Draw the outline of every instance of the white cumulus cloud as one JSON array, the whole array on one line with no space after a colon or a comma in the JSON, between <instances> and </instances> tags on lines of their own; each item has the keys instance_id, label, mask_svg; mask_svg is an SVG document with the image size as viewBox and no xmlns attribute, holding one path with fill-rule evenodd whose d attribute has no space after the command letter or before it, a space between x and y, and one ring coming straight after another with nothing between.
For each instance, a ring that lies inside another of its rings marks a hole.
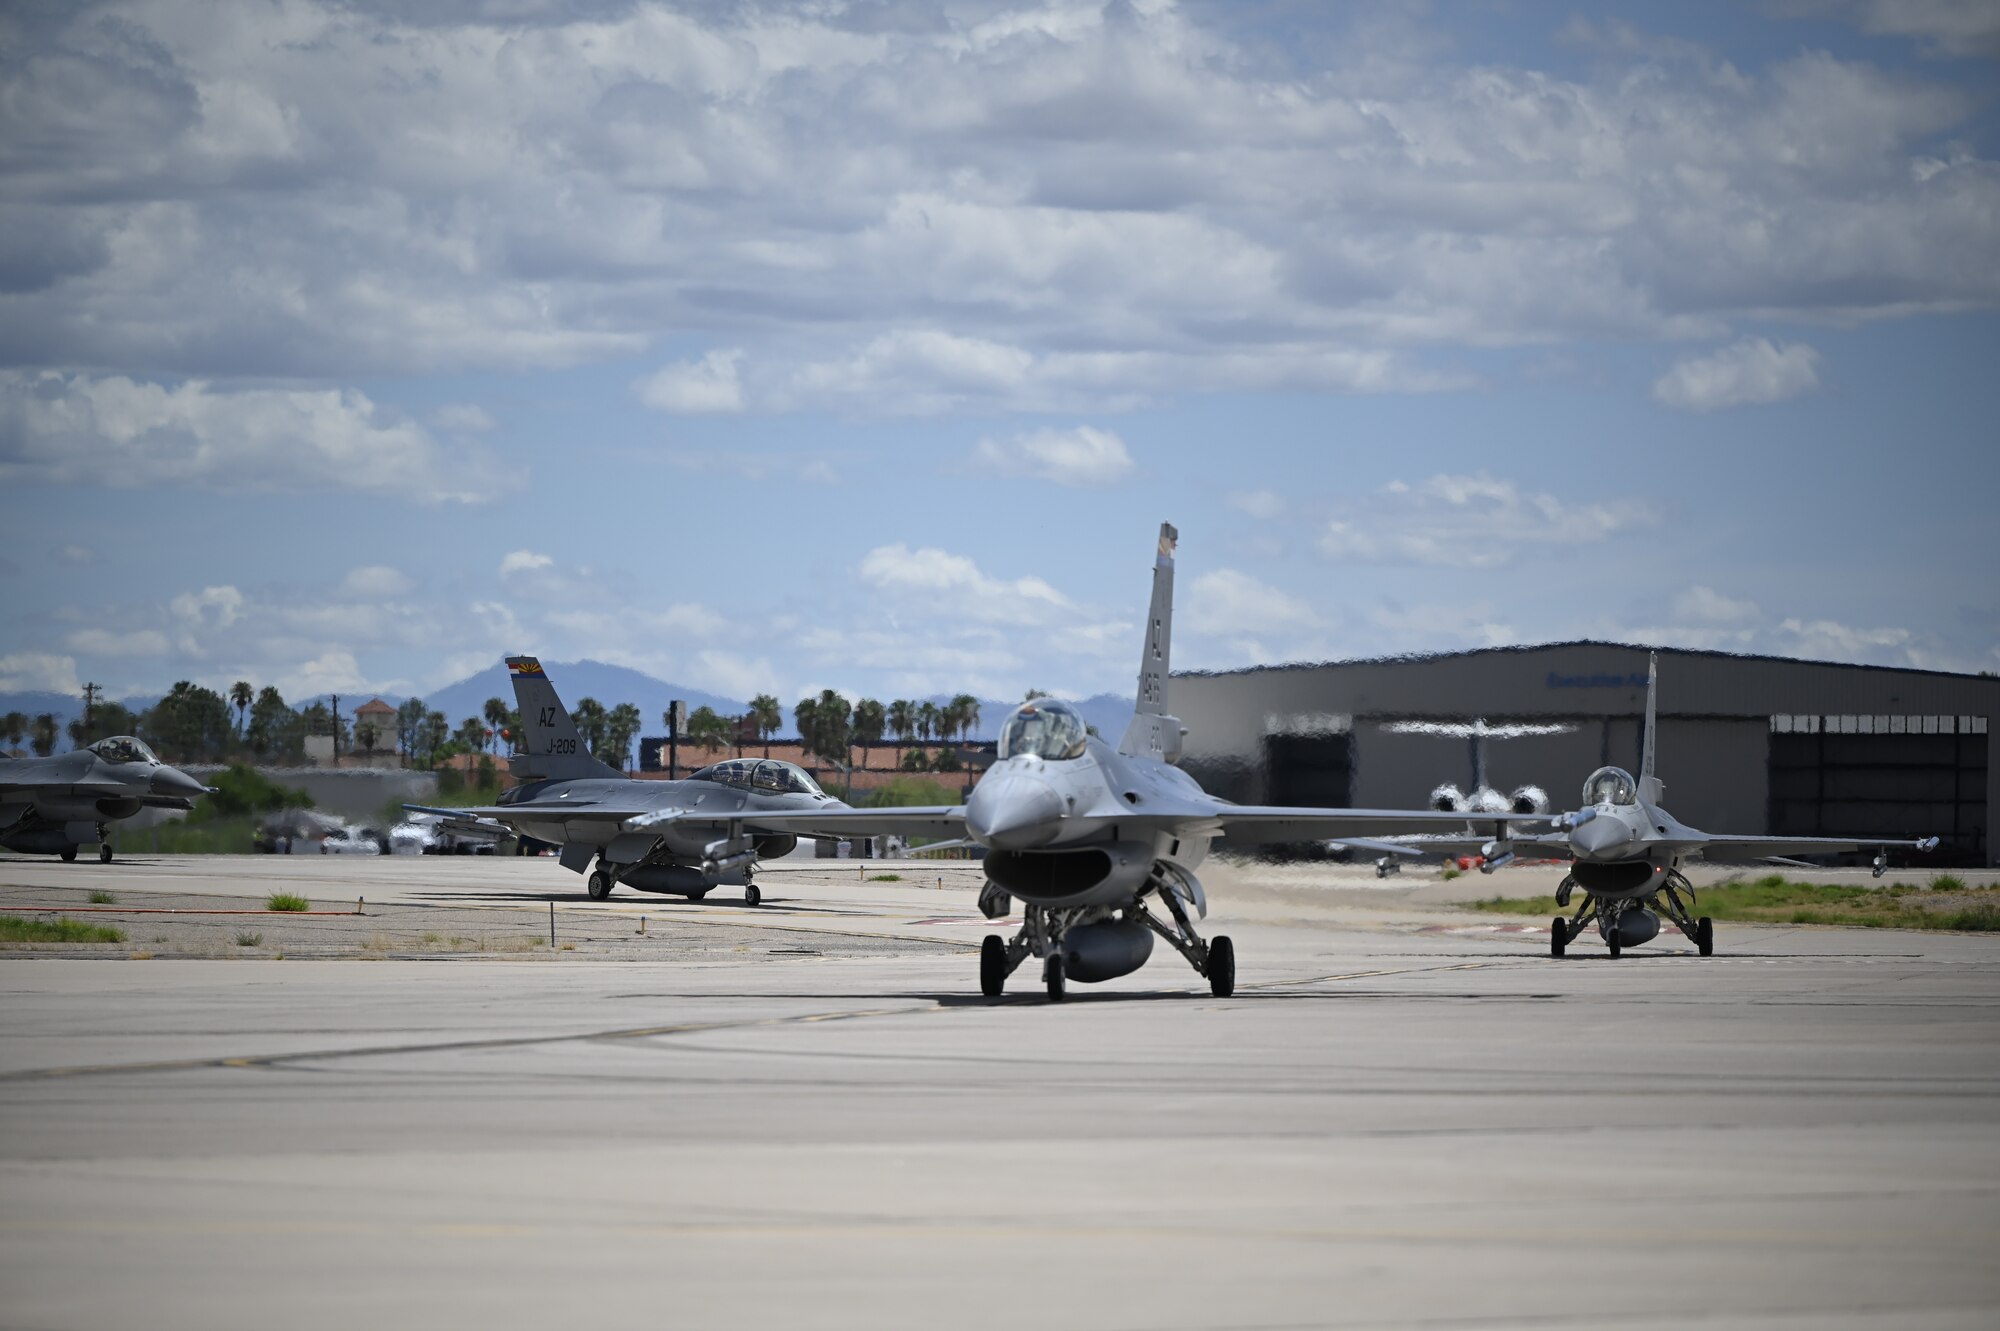
<instances>
[{"instance_id":1,"label":"white cumulus cloud","mask_svg":"<svg viewBox=\"0 0 2000 1331\"><path fill-rule=\"evenodd\" d=\"M375 565L354 568L347 573L339 587L342 595L358 599L368 600L400 596L411 590L414 585L408 577L391 566Z\"/></svg>"},{"instance_id":2,"label":"white cumulus cloud","mask_svg":"<svg viewBox=\"0 0 2000 1331\"><path fill-rule=\"evenodd\" d=\"M1127 447L1117 434L1088 426L1079 426L1066 430L1040 430L1002 439L988 438L978 441L972 452L972 464L982 471L1042 479L1066 486L1105 486L1125 478L1135 467Z\"/></svg>"},{"instance_id":3,"label":"white cumulus cloud","mask_svg":"<svg viewBox=\"0 0 2000 1331\"><path fill-rule=\"evenodd\" d=\"M166 655L171 648L166 634L155 630L146 629L124 632L93 628L80 630L69 635L66 643L73 651L94 656L128 656L149 657Z\"/></svg>"},{"instance_id":4,"label":"white cumulus cloud","mask_svg":"<svg viewBox=\"0 0 2000 1331\"><path fill-rule=\"evenodd\" d=\"M18 652L0 655L0 692L48 691L69 694L80 694L82 685L78 677L74 657L38 652Z\"/></svg>"},{"instance_id":5,"label":"white cumulus cloud","mask_svg":"<svg viewBox=\"0 0 2000 1331\"><path fill-rule=\"evenodd\" d=\"M679 414L717 414L742 412L745 408L744 392L738 376L738 365L743 356L741 349L713 350L698 361L669 364L633 385L642 402L657 410Z\"/></svg>"},{"instance_id":6,"label":"white cumulus cloud","mask_svg":"<svg viewBox=\"0 0 2000 1331\"><path fill-rule=\"evenodd\" d=\"M1709 354L1679 359L1653 386L1653 397L1662 403L1682 410L1707 411L1736 406L1777 403L1816 390L1820 383L1817 372L1818 352L1801 342L1782 346L1763 338L1747 338Z\"/></svg>"},{"instance_id":7,"label":"white cumulus cloud","mask_svg":"<svg viewBox=\"0 0 2000 1331\"><path fill-rule=\"evenodd\" d=\"M1350 515L1327 521L1317 542L1322 554L1338 562L1424 565L1476 569L1504 567L1529 550L1593 544L1659 521L1651 506L1640 500L1620 498L1573 502L1545 492L1526 490L1514 482L1480 473L1467 475L1439 474L1417 483L1391 482L1367 503L1354 506Z\"/></svg>"},{"instance_id":8,"label":"white cumulus cloud","mask_svg":"<svg viewBox=\"0 0 2000 1331\"><path fill-rule=\"evenodd\" d=\"M181 486L227 492L346 490L388 495L421 503L478 502L497 493L496 471L473 457L448 454L419 424L393 417L356 390L219 389L193 379L172 386L124 377L0 374L0 479L12 483L88 484L127 487Z\"/></svg>"},{"instance_id":9,"label":"white cumulus cloud","mask_svg":"<svg viewBox=\"0 0 2000 1331\"><path fill-rule=\"evenodd\" d=\"M1223 568L1200 575L1190 585L1183 622L1192 632L1217 635L1269 634L1286 632L1299 633L1318 626L1319 618L1307 603L1240 571Z\"/></svg>"},{"instance_id":10,"label":"white cumulus cloud","mask_svg":"<svg viewBox=\"0 0 2000 1331\"><path fill-rule=\"evenodd\" d=\"M498 570L502 576L514 573L534 571L550 567L554 562L552 556L524 549L508 552L503 558Z\"/></svg>"}]
</instances>

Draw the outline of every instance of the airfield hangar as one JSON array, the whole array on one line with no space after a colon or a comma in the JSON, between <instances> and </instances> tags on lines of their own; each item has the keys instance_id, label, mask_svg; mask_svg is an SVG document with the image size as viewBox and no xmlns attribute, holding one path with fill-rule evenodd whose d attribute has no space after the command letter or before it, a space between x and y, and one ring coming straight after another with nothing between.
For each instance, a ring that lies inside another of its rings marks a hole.
<instances>
[{"instance_id":1,"label":"airfield hangar","mask_svg":"<svg viewBox=\"0 0 2000 1331\"><path fill-rule=\"evenodd\" d=\"M1566 732L1484 740L1487 785L1503 794L1538 785L1555 811L1575 808L1584 779L1599 766L1640 767L1649 648L1581 641L1435 655L1175 675L1173 707L1189 730L1184 766L1212 792L1241 802L1334 807L1425 808L1434 789L1447 782L1471 792L1475 763L1469 738L1391 728L1402 722L1559 723ZM1938 852L1911 862L1921 867L2000 865L1991 831L2000 815L2000 790L1988 778L2000 760L1992 720L2000 708L2000 678L1660 648L1656 772L1664 784L1663 805L1683 822L1711 833L1942 838Z\"/></svg>"}]
</instances>

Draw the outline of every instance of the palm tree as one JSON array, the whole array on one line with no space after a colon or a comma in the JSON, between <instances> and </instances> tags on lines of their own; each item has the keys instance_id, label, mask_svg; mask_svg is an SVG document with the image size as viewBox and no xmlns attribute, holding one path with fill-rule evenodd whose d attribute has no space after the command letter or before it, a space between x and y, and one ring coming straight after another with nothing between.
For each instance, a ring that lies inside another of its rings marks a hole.
<instances>
[{"instance_id":1,"label":"palm tree","mask_svg":"<svg viewBox=\"0 0 2000 1331\"><path fill-rule=\"evenodd\" d=\"M728 742L731 730L730 722L708 705L703 705L690 713L687 730L687 737L690 742L711 755L719 748Z\"/></svg>"},{"instance_id":2,"label":"palm tree","mask_svg":"<svg viewBox=\"0 0 2000 1331\"><path fill-rule=\"evenodd\" d=\"M818 735L817 752L837 767L845 769L850 768L851 724L851 708L849 703L829 687L822 692L815 704Z\"/></svg>"},{"instance_id":3,"label":"palm tree","mask_svg":"<svg viewBox=\"0 0 2000 1331\"><path fill-rule=\"evenodd\" d=\"M584 697L570 716L592 756L597 756L606 743L605 724L608 714L602 704L592 697Z\"/></svg>"},{"instance_id":4,"label":"palm tree","mask_svg":"<svg viewBox=\"0 0 2000 1331\"><path fill-rule=\"evenodd\" d=\"M887 707L885 717L888 728L902 742L907 743L913 734L915 725L915 707L909 700L899 699L890 703Z\"/></svg>"},{"instance_id":5,"label":"palm tree","mask_svg":"<svg viewBox=\"0 0 2000 1331\"><path fill-rule=\"evenodd\" d=\"M27 732L28 722L27 718L21 711L10 711L0 717L0 737L4 737L10 750L17 748Z\"/></svg>"},{"instance_id":6,"label":"palm tree","mask_svg":"<svg viewBox=\"0 0 2000 1331\"><path fill-rule=\"evenodd\" d=\"M980 718L980 703L977 697L968 693L963 693L954 697L950 705L961 739L968 737L971 730L978 725Z\"/></svg>"},{"instance_id":7,"label":"palm tree","mask_svg":"<svg viewBox=\"0 0 2000 1331\"><path fill-rule=\"evenodd\" d=\"M247 712L255 696L253 686L246 681L238 680L229 689L229 699L239 712L239 734L244 732L247 725Z\"/></svg>"},{"instance_id":8,"label":"palm tree","mask_svg":"<svg viewBox=\"0 0 2000 1331\"><path fill-rule=\"evenodd\" d=\"M855 704L853 711L853 737L863 750L863 769L867 768L870 748L882 741L886 719L883 703L876 700L864 698Z\"/></svg>"},{"instance_id":9,"label":"palm tree","mask_svg":"<svg viewBox=\"0 0 2000 1331\"><path fill-rule=\"evenodd\" d=\"M794 706L793 714L803 752L808 755L816 753L818 730L817 704L813 698L800 699Z\"/></svg>"},{"instance_id":10,"label":"palm tree","mask_svg":"<svg viewBox=\"0 0 2000 1331\"><path fill-rule=\"evenodd\" d=\"M609 713L605 722L607 752L616 756L613 765L624 771L629 763L631 745L643 726L642 716L637 707L629 702L617 704Z\"/></svg>"},{"instance_id":11,"label":"palm tree","mask_svg":"<svg viewBox=\"0 0 2000 1331\"><path fill-rule=\"evenodd\" d=\"M497 754L498 737L509 729L510 709L500 697L491 697L483 704L483 715L488 729L491 733L492 747Z\"/></svg>"},{"instance_id":12,"label":"palm tree","mask_svg":"<svg viewBox=\"0 0 2000 1331\"><path fill-rule=\"evenodd\" d=\"M919 739L928 742L932 735L941 731L941 717L940 710L934 702L926 700L919 705L916 714L916 726Z\"/></svg>"},{"instance_id":13,"label":"palm tree","mask_svg":"<svg viewBox=\"0 0 2000 1331\"><path fill-rule=\"evenodd\" d=\"M37 756L46 757L52 754L60 732L59 724L56 716L52 713L42 713L35 716L30 729L30 741L32 750Z\"/></svg>"},{"instance_id":14,"label":"palm tree","mask_svg":"<svg viewBox=\"0 0 2000 1331\"><path fill-rule=\"evenodd\" d=\"M759 694L750 702L749 714L765 744L765 757L770 757L770 739L782 726L783 718L781 706L776 698L769 694Z\"/></svg>"},{"instance_id":15,"label":"palm tree","mask_svg":"<svg viewBox=\"0 0 2000 1331\"><path fill-rule=\"evenodd\" d=\"M423 720L420 731L420 742L426 755L434 755L436 750L446 742L449 736L449 723L445 714L440 711L432 710L427 713Z\"/></svg>"},{"instance_id":16,"label":"palm tree","mask_svg":"<svg viewBox=\"0 0 2000 1331\"><path fill-rule=\"evenodd\" d=\"M377 727L373 721L363 720L355 729L355 738L365 754L372 758L380 735Z\"/></svg>"},{"instance_id":17,"label":"palm tree","mask_svg":"<svg viewBox=\"0 0 2000 1331\"><path fill-rule=\"evenodd\" d=\"M461 722L453 737L454 742L469 753L485 751L489 731L479 717L466 717Z\"/></svg>"}]
</instances>

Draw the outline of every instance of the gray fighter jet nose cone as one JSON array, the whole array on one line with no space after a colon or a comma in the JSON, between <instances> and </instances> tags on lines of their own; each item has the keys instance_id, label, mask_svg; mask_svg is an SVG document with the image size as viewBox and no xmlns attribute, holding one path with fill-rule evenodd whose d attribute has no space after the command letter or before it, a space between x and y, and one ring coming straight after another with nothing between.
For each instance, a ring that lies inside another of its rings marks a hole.
<instances>
[{"instance_id":1,"label":"gray fighter jet nose cone","mask_svg":"<svg viewBox=\"0 0 2000 1331\"><path fill-rule=\"evenodd\" d=\"M202 783L173 767L163 765L151 775L151 792L156 795L193 799L205 794L207 789Z\"/></svg>"},{"instance_id":2,"label":"gray fighter jet nose cone","mask_svg":"<svg viewBox=\"0 0 2000 1331\"><path fill-rule=\"evenodd\" d=\"M1572 845L1577 852L1592 856L1601 856L1625 846L1631 837L1631 831L1620 819L1600 816L1576 828L1571 835Z\"/></svg>"},{"instance_id":3,"label":"gray fighter jet nose cone","mask_svg":"<svg viewBox=\"0 0 2000 1331\"><path fill-rule=\"evenodd\" d=\"M994 849L1031 849L1048 844L1056 836L1063 809L1062 800L1046 782L1033 777L1002 773L987 777L975 788L967 804L966 827L978 841Z\"/></svg>"}]
</instances>

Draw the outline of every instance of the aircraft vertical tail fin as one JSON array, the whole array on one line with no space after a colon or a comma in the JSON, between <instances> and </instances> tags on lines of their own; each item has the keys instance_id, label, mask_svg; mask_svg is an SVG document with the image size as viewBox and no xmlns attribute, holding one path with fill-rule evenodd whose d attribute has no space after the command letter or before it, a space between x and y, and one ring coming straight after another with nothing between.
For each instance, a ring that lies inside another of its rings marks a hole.
<instances>
[{"instance_id":1,"label":"aircraft vertical tail fin","mask_svg":"<svg viewBox=\"0 0 2000 1331\"><path fill-rule=\"evenodd\" d=\"M1170 523L1162 523L1158 541L1145 641L1139 672L1135 714L1118 748L1126 755L1154 757L1167 762L1177 762L1181 752L1182 731L1179 720L1167 713L1167 693L1170 668L1174 563L1178 532Z\"/></svg>"},{"instance_id":2,"label":"aircraft vertical tail fin","mask_svg":"<svg viewBox=\"0 0 2000 1331\"><path fill-rule=\"evenodd\" d=\"M1664 788L1655 775L1657 716L1657 652L1649 653L1649 665L1640 772L1640 793L1651 803L1657 803Z\"/></svg>"},{"instance_id":3,"label":"aircraft vertical tail fin","mask_svg":"<svg viewBox=\"0 0 2000 1331\"><path fill-rule=\"evenodd\" d=\"M589 754L577 726L567 712L537 658L511 655L506 660L517 702L522 732L515 762L516 774L533 779L571 779L620 776L624 775Z\"/></svg>"}]
</instances>

